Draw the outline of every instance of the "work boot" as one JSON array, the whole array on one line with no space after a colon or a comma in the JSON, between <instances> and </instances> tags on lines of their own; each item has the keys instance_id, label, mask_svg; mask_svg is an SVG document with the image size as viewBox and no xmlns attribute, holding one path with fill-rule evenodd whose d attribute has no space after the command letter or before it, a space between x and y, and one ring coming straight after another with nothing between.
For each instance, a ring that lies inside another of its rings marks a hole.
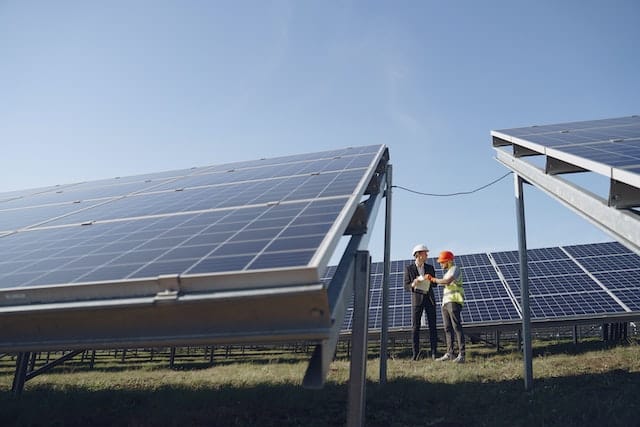
<instances>
[{"instance_id":1,"label":"work boot","mask_svg":"<svg viewBox=\"0 0 640 427\"><path fill-rule=\"evenodd\" d=\"M448 361L452 359L451 355L448 353L447 353L441 357L436 360L438 361Z\"/></svg>"}]
</instances>

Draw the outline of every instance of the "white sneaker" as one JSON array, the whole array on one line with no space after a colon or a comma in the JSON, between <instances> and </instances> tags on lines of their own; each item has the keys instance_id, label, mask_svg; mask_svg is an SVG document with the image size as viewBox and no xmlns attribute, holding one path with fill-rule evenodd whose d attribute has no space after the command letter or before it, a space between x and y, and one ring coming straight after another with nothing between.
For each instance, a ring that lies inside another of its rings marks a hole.
<instances>
[{"instance_id":1,"label":"white sneaker","mask_svg":"<svg viewBox=\"0 0 640 427\"><path fill-rule=\"evenodd\" d=\"M448 361L452 359L451 355L448 353L437 359L437 361Z\"/></svg>"},{"instance_id":2,"label":"white sneaker","mask_svg":"<svg viewBox=\"0 0 640 427\"><path fill-rule=\"evenodd\" d=\"M461 355L459 355L452 361L455 363L464 363L465 361L465 357Z\"/></svg>"}]
</instances>

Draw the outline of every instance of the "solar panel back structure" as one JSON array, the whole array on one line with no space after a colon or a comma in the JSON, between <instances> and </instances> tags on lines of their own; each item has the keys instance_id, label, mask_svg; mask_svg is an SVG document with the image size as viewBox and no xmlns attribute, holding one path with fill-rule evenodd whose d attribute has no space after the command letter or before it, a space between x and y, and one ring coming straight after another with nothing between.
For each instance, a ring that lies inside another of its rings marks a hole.
<instances>
[{"instance_id":1,"label":"solar panel back structure","mask_svg":"<svg viewBox=\"0 0 640 427\"><path fill-rule=\"evenodd\" d=\"M319 341L326 338L332 322L331 283L321 283L321 274L363 200L382 197L376 191L389 158L386 146L376 145L120 178L0 194L0 317L3 327L0 333L0 351L39 351L63 349L100 348L302 340Z\"/></svg>"},{"instance_id":2,"label":"solar panel back structure","mask_svg":"<svg viewBox=\"0 0 640 427\"><path fill-rule=\"evenodd\" d=\"M491 131L493 145L496 150L496 159L528 182L543 190L591 222L598 226L635 252L640 254L640 229L637 209L640 205L640 115L625 117L525 127ZM609 189L605 200L598 196L591 189L567 182L557 176L570 173L594 173L609 179ZM523 160L531 156L542 156L545 165L542 169ZM512 147L511 153L506 152L503 147Z\"/></svg>"}]
</instances>

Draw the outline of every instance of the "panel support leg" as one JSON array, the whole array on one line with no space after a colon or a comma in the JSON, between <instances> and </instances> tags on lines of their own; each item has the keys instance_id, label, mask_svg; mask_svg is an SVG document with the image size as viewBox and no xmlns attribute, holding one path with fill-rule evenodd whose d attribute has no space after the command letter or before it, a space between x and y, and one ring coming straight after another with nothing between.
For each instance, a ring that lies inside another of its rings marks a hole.
<instances>
[{"instance_id":1,"label":"panel support leg","mask_svg":"<svg viewBox=\"0 0 640 427\"><path fill-rule=\"evenodd\" d=\"M529 294L528 283L528 268L525 219L524 208L523 179L518 174L514 175L515 184L516 206L518 231L519 253L520 273L522 320L522 330L524 349L524 383L526 391L530 391L533 386L532 357L531 329L530 320Z\"/></svg>"},{"instance_id":2,"label":"panel support leg","mask_svg":"<svg viewBox=\"0 0 640 427\"><path fill-rule=\"evenodd\" d=\"M30 357L30 352L22 352L18 354L16 360L16 368L12 387L12 391L15 396L20 396L24 388L24 385L26 380L28 365Z\"/></svg>"},{"instance_id":3,"label":"panel support leg","mask_svg":"<svg viewBox=\"0 0 640 427\"><path fill-rule=\"evenodd\" d=\"M379 373L381 386L387 383L388 337L389 309L389 288L391 263L390 256L391 237L392 177L392 165L388 163L386 174L386 187L385 196L386 200L385 219L384 267L383 270L382 295L382 313L380 343L380 364Z\"/></svg>"},{"instance_id":4,"label":"panel support leg","mask_svg":"<svg viewBox=\"0 0 640 427\"><path fill-rule=\"evenodd\" d=\"M367 345L368 333L368 305L369 290L370 256L368 251L357 251L354 273L354 304L352 333L353 349L350 367L350 377L348 391L348 401L347 426L352 427L364 426L366 391L365 393L366 379Z\"/></svg>"},{"instance_id":5,"label":"panel support leg","mask_svg":"<svg viewBox=\"0 0 640 427\"><path fill-rule=\"evenodd\" d=\"M175 365L175 361L176 349L175 347L171 347L170 352L170 363L169 365L170 369L174 369Z\"/></svg>"}]
</instances>

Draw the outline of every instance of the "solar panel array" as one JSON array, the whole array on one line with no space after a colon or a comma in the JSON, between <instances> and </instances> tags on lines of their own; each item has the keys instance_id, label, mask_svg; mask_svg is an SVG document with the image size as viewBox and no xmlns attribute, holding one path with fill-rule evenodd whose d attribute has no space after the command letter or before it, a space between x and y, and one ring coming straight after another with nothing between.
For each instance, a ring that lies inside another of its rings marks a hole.
<instances>
[{"instance_id":1,"label":"solar panel array","mask_svg":"<svg viewBox=\"0 0 640 427\"><path fill-rule=\"evenodd\" d=\"M171 275L178 275L183 278L220 274L235 275L250 272L303 268L324 268L330 252L350 219L346 214L355 208L385 149L381 144L299 155L220 165L5 193L0 194L0 306L16 304L16 296L28 291L68 286L71 294L81 285L130 283Z\"/></svg>"},{"instance_id":2,"label":"solar panel array","mask_svg":"<svg viewBox=\"0 0 640 427\"><path fill-rule=\"evenodd\" d=\"M514 152L518 145L550 158L559 160L628 184L636 188L640 187L640 115L627 117L585 121L508 129L492 131L495 146L514 144ZM547 162L547 170L553 169Z\"/></svg>"},{"instance_id":3,"label":"solar panel array","mask_svg":"<svg viewBox=\"0 0 640 427\"><path fill-rule=\"evenodd\" d=\"M503 134L544 147L551 148L586 159L624 169L631 169L638 170L640 166L640 116L585 121L499 130L495 132Z\"/></svg>"},{"instance_id":4,"label":"solar panel array","mask_svg":"<svg viewBox=\"0 0 640 427\"><path fill-rule=\"evenodd\" d=\"M527 251L531 321L536 322L575 320L621 315L640 315L640 257L617 242L608 242L573 246L532 249ZM470 326L489 326L521 323L522 317L518 251L506 251L456 256L456 263L462 267L465 293L465 302L462 314L464 324ZM407 330L411 328L411 301L409 292L404 291L403 282L404 266L413 262L413 260L391 262L389 293L389 330ZM371 271L369 327L373 329L381 329L383 262L372 263ZM351 306L343 324L343 332L350 332L353 312ZM443 272L434 258L426 261L435 266L437 277L442 277ZM442 286L438 286L435 293L437 302L442 301ZM441 313L437 309L437 324L442 327ZM329 280L333 270L328 268L325 280Z\"/></svg>"}]
</instances>

